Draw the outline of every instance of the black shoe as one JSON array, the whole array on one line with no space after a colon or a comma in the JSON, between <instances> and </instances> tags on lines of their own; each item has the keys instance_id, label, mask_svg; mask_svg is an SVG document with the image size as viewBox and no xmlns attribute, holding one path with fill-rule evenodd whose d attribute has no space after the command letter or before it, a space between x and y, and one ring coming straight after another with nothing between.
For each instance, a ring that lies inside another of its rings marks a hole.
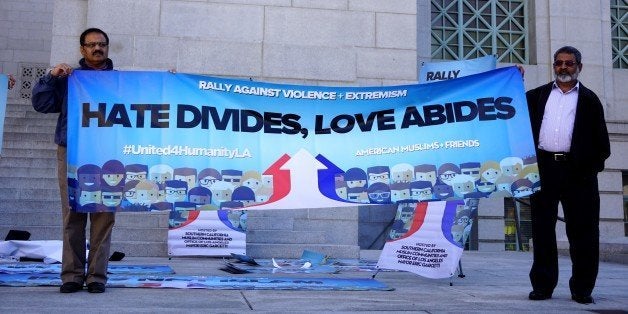
<instances>
[{"instance_id":1,"label":"black shoe","mask_svg":"<svg viewBox=\"0 0 628 314\"><path fill-rule=\"evenodd\" d=\"M83 286L84 285L74 282L66 282L61 285L60 290L61 293L73 293L82 290Z\"/></svg>"},{"instance_id":2,"label":"black shoe","mask_svg":"<svg viewBox=\"0 0 628 314\"><path fill-rule=\"evenodd\" d=\"M588 304L595 303L593 298L590 295L586 296L572 294L571 298L578 303L583 304Z\"/></svg>"},{"instance_id":3,"label":"black shoe","mask_svg":"<svg viewBox=\"0 0 628 314\"><path fill-rule=\"evenodd\" d=\"M87 289L89 293L101 293L105 292L105 284L97 282L94 282L87 284Z\"/></svg>"},{"instance_id":4,"label":"black shoe","mask_svg":"<svg viewBox=\"0 0 628 314\"><path fill-rule=\"evenodd\" d=\"M542 300L551 299L552 295L551 293L544 293L534 290L529 293L529 299L532 300Z\"/></svg>"}]
</instances>

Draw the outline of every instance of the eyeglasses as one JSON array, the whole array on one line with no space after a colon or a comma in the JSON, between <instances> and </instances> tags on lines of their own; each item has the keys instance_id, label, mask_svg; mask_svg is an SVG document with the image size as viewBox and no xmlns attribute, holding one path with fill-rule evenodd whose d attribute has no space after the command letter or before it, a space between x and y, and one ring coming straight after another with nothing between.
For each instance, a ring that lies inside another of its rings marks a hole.
<instances>
[{"instance_id":1,"label":"eyeglasses","mask_svg":"<svg viewBox=\"0 0 628 314\"><path fill-rule=\"evenodd\" d=\"M565 64L565 66L570 67L574 66L577 63L571 60L564 61L560 60L556 60L555 62L554 60L553 66L558 67L563 66L561 65Z\"/></svg>"},{"instance_id":2,"label":"eyeglasses","mask_svg":"<svg viewBox=\"0 0 628 314\"><path fill-rule=\"evenodd\" d=\"M108 46L108 43L106 42L94 42L90 43L84 43L83 46L89 48L93 48L97 46L104 48Z\"/></svg>"},{"instance_id":3,"label":"eyeglasses","mask_svg":"<svg viewBox=\"0 0 628 314\"><path fill-rule=\"evenodd\" d=\"M380 198L385 199L390 197L390 192L370 192L372 193L368 193L368 196L373 199L378 199Z\"/></svg>"},{"instance_id":4,"label":"eyeglasses","mask_svg":"<svg viewBox=\"0 0 628 314\"><path fill-rule=\"evenodd\" d=\"M175 190L167 189L165 190L166 194L171 195L186 195L186 191L184 190Z\"/></svg>"},{"instance_id":5,"label":"eyeglasses","mask_svg":"<svg viewBox=\"0 0 628 314\"><path fill-rule=\"evenodd\" d=\"M213 183L217 182L217 179L212 179L207 178L199 180L200 184L206 185L212 183L210 184L215 184Z\"/></svg>"},{"instance_id":6,"label":"eyeglasses","mask_svg":"<svg viewBox=\"0 0 628 314\"><path fill-rule=\"evenodd\" d=\"M126 176L127 180L145 180L146 178L146 174L131 174L127 173Z\"/></svg>"},{"instance_id":7,"label":"eyeglasses","mask_svg":"<svg viewBox=\"0 0 628 314\"><path fill-rule=\"evenodd\" d=\"M389 178L389 174L387 173L383 173L381 174L369 174L369 178L372 180L377 180L379 179L384 180L388 180Z\"/></svg>"}]
</instances>

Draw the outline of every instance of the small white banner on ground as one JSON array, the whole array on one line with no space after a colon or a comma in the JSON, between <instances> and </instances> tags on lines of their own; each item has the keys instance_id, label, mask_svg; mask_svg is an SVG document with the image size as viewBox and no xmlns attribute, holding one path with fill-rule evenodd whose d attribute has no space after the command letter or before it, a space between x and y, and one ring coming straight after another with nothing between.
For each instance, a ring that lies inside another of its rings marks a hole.
<instances>
[{"instance_id":1,"label":"small white banner on ground","mask_svg":"<svg viewBox=\"0 0 628 314\"><path fill-rule=\"evenodd\" d=\"M495 69L497 61L495 55L486 56L474 59L453 61L431 62L423 62L419 72L419 84L445 80L458 78L469 75L476 74Z\"/></svg>"},{"instance_id":2,"label":"small white banner on ground","mask_svg":"<svg viewBox=\"0 0 628 314\"><path fill-rule=\"evenodd\" d=\"M404 223L394 226L382 251L377 264L378 268L402 270L411 272L425 277L435 279L452 277L457 267L464 249L454 239L451 231L455 216L458 207L464 207L464 201L434 201L436 202L400 203L398 210L403 213L401 221Z\"/></svg>"},{"instance_id":3,"label":"small white banner on ground","mask_svg":"<svg viewBox=\"0 0 628 314\"><path fill-rule=\"evenodd\" d=\"M37 259L42 259L47 263L54 263L61 262L62 258L62 240L39 240L35 241L19 240L10 240L8 241L0 241L0 256L12 256L18 258L23 257Z\"/></svg>"},{"instance_id":4,"label":"small white banner on ground","mask_svg":"<svg viewBox=\"0 0 628 314\"><path fill-rule=\"evenodd\" d=\"M168 234L168 254L174 256L228 256L232 253L237 254L246 254L246 211L242 210L194 210L192 211L172 211L170 217L170 228ZM172 215L178 213L182 215Z\"/></svg>"}]
</instances>

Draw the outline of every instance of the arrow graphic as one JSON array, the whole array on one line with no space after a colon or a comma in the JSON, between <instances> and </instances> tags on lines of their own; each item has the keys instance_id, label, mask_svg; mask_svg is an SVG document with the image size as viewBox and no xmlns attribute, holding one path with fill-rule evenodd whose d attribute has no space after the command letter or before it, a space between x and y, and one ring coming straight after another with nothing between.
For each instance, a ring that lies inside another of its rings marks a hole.
<instances>
[{"instance_id":1,"label":"arrow graphic","mask_svg":"<svg viewBox=\"0 0 628 314\"><path fill-rule=\"evenodd\" d=\"M272 165L265 173L273 174L278 173L280 177L274 177L274 188L279 189L273 192L273 195L269 201L263 204L246 207L247 210L268 209L314 208L340 207L349 205L353 203L331 199L320 192L318 176L320 170L327 170L325 165L312 156L306 149L300 149L293 157L286 161L285 159L287 155L285 155ZM281 195L275 195L278 191Z\"/></svg>"},{"instance_id":2,"label":"arrow graphic","mask_svg":"<svg viewBox=\"0 0 628 314\"><path fill-rule=\"evenodd\" d=\"M333 199L340 201L345 201L337 195L336 190L335 181L336 183L336 175L339 174L344 173L344 171L338 167L321 154L316 156L316 158L325 168L318 170L318 184L320 192L327 197Z\"/></svg>"},{"instance_id":3,"label":"arrow graphic","mask_svg":"<svg viewBox=\"0 0 628 314\"><path fill-rule=\"evenodd\" d=\"M289 170L282 170L282 166L290 160L290 155L284 154L263 173L265 175L273 175L273 193L269 200L263 204L272 203L278 200L283 198L289 194L291 185L291 179Z\"/></svg>"}]
</instances>

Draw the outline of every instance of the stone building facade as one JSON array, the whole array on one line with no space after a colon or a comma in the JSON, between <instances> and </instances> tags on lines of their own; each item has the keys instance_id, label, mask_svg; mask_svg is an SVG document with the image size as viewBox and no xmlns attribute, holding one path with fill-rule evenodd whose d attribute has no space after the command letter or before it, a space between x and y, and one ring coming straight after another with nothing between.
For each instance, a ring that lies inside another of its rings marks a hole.
<instances>
[{"instance_id":1,"label":"stone building facade","mask_svg":"<svg viewBox=\"0 0 628 314\"><path fill-rule=\"evenodd\" d=\"M34 186L32 172L51 173L47 182L55 182L53 172L37 168L38 159L21 166L11 159L48 158L20 150L14 143L40 125L40 116L28 111L32 81L51 65L61 62L75 62L79 59L78 36L86 27L100 27L110 36L110 56L119 70L167 70L270 82L340 86L372 86L416 83L420 62L431 61L431 5L429 0L134 0L0 0L0 72L17 76L18 86L9 93L7 119L26 119L32 126L28 128L9 121L6 126L0 179L4 182L20 182L26 187ZM530 61L526 64L525 87L529 89L552 80L552 53L562 45L574 45L583 52L584 69L580 79L600 96L604 104L612 143L612 155L604 172L599 175L602 201L601 226L602 241L615 248L626 244L623 191L623 177L628 168L628 69L614 69L611 60L611 22L608 1L580 1L577 5L567 0L529 0L527 8ZM296 256L305 248L324 251L334 256L354 257L362 249L381 245L380 233L394 214L395 207L380 209L349 207L326 210L302 210L291 212L256 213L250 216L249 252L257 252L256 256ZM54 233L43 232L46 224L55 225L58 201L51 196L31 202L41 195L54 195L54 191L28 193L17 191L14 185L0 187L2 222L2 230L20 224L18 213L51 213L51 221L36 223L39 238L56 238ZM481 200L476 241L480 250L504 250L504 205L501 201ZM131 221L128 225L121 223L116 228L134 229L133 224L146 220L130 214L117 219ZM55 148L41 143L49 138L43 135L30 137L33 147ZM163 230L163 217L157 217L152 228ZM156 249L143 254L161 254L164 246L156 245ZM53 208L43 210L44 203Z\"/></svg>"}]
</instances>

